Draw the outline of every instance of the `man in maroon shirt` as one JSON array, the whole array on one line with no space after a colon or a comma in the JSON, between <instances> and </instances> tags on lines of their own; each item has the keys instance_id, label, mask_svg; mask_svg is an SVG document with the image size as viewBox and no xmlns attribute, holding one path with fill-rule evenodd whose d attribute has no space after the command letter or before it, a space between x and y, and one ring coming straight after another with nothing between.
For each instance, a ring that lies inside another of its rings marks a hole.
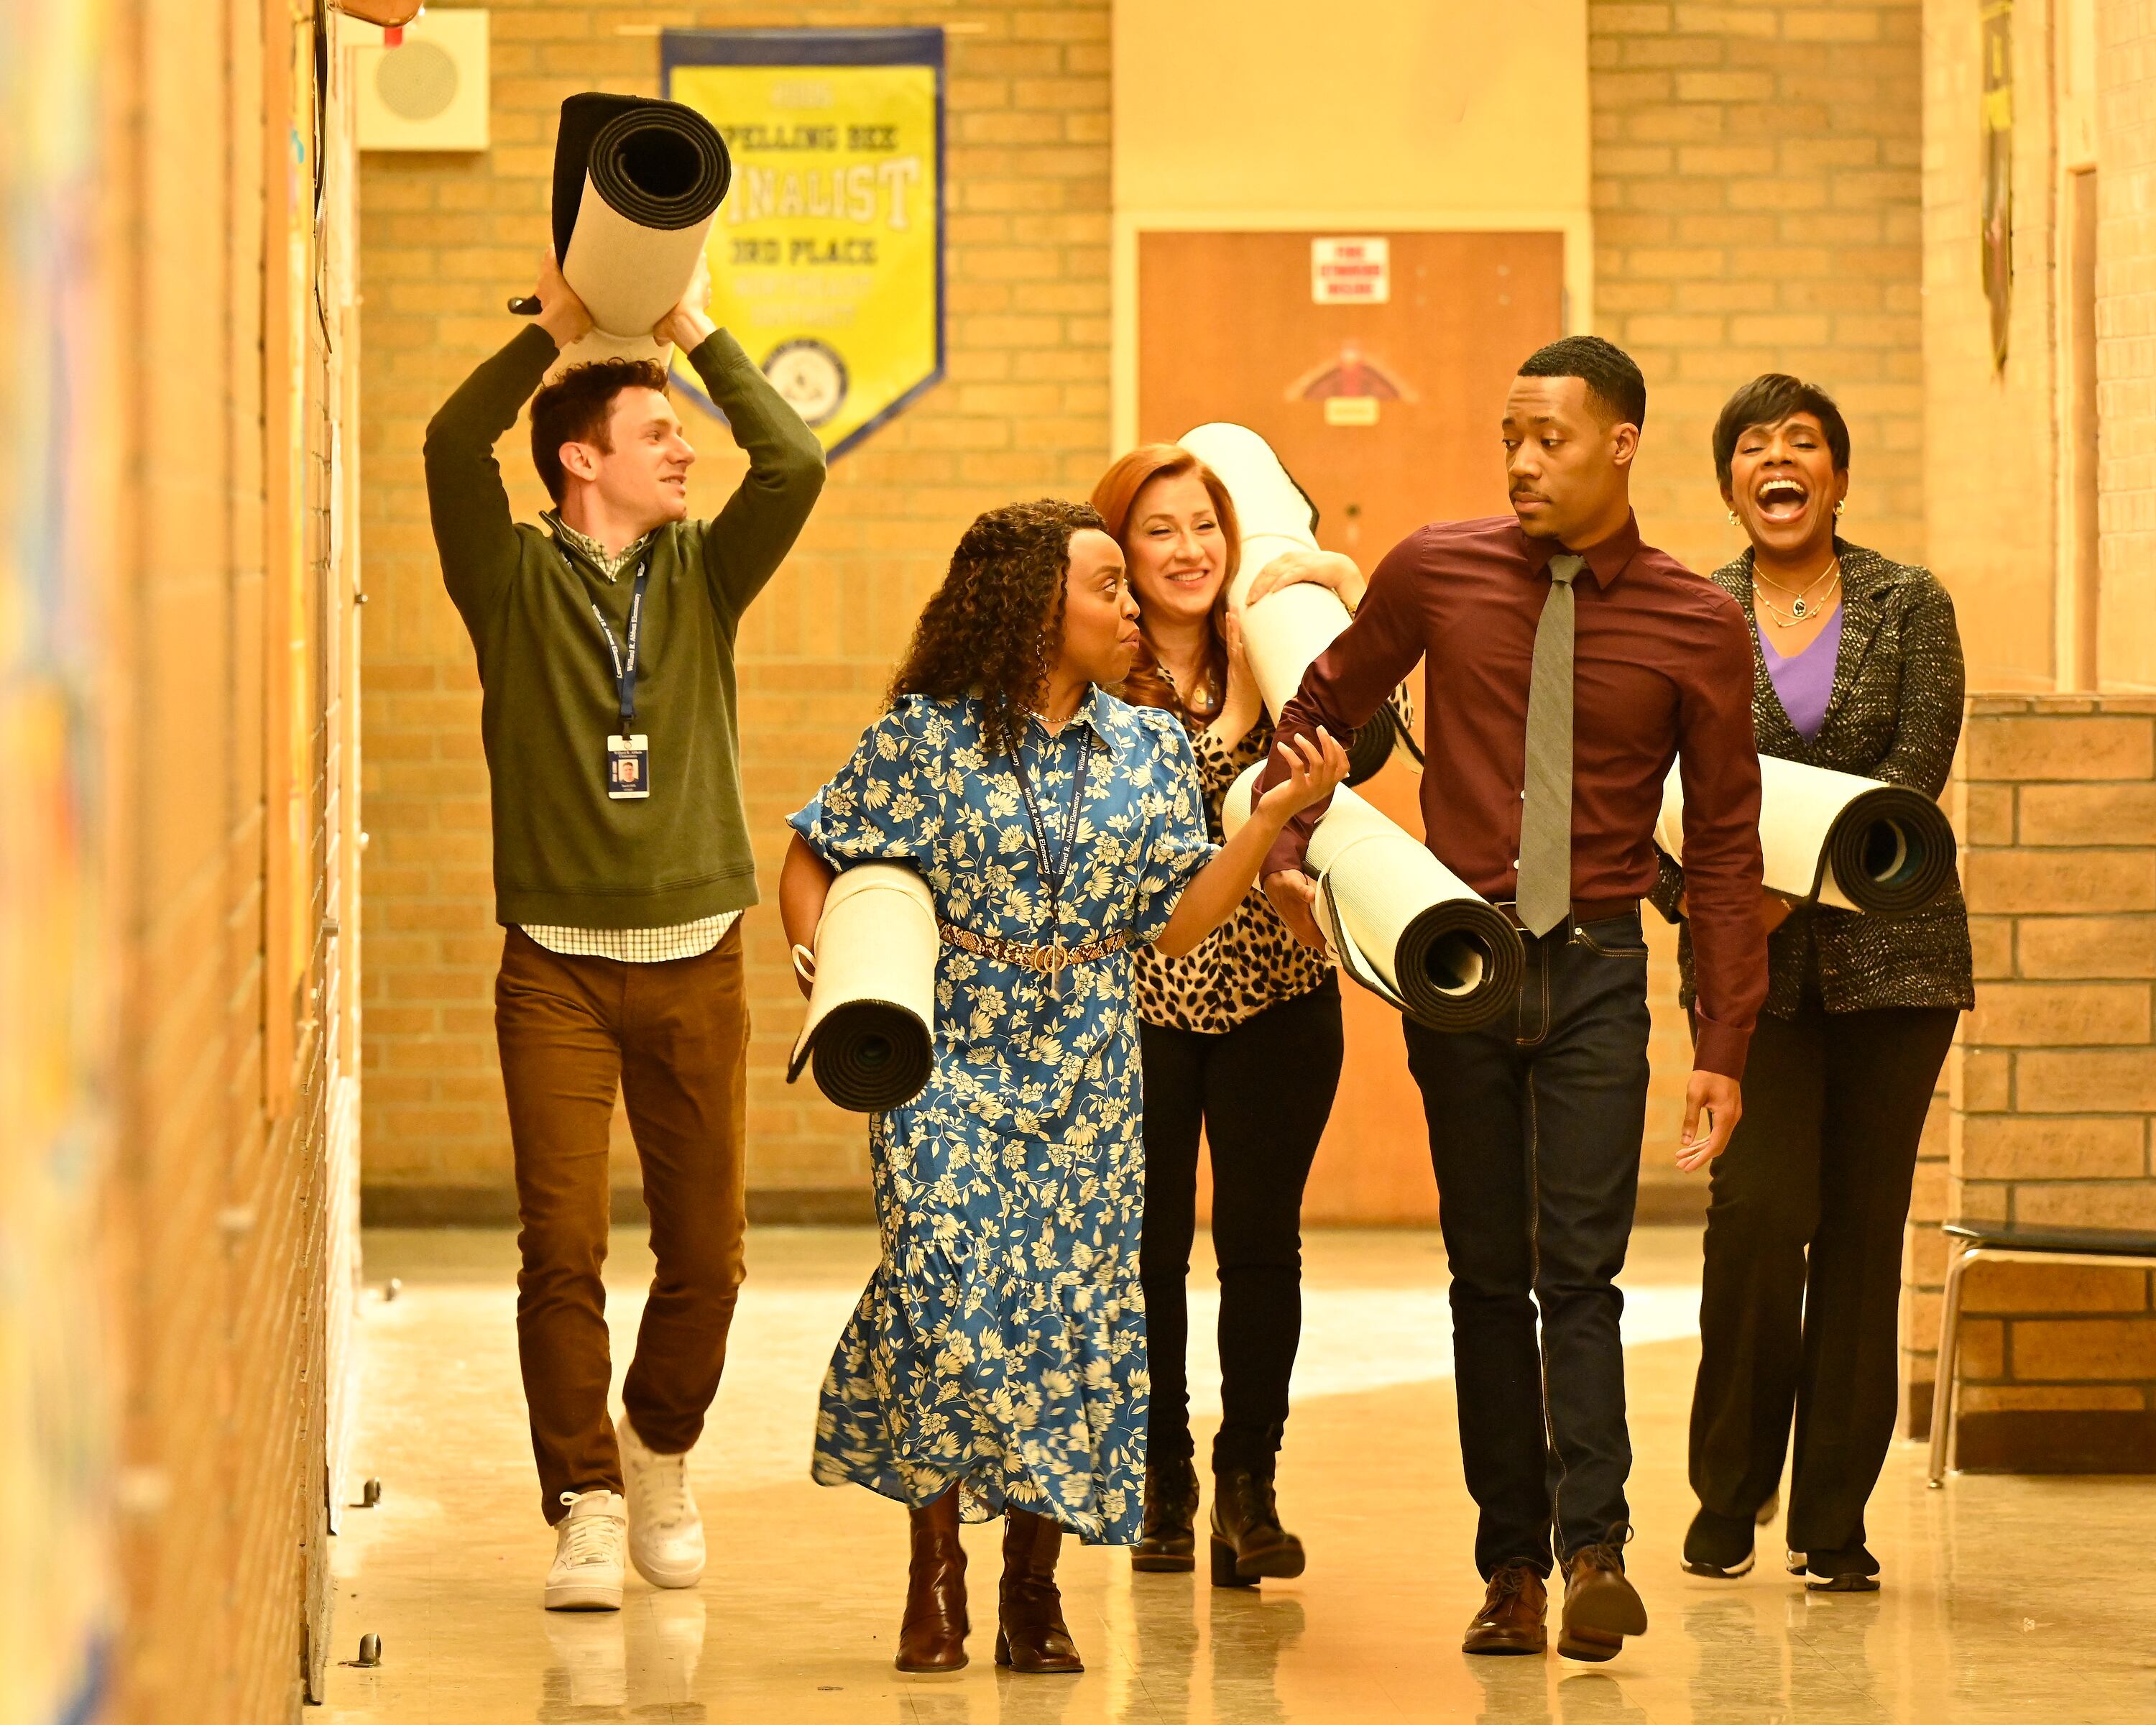
<instances>
[{"instance_id":1,"label":"man in maroon shirt","mask_svg":"<svg viewBox=\"0 0 2156 1725\"><path fill-rule=\"evenodd\" d=\"M1502 425L1513 516L1435 524L1412 534L1380 563L1353 624L1312 666L1279 721L1281 739L1327 727L1337 737L1368 720L1419 658L1426 660L1423 812L1430 850L1473 888L1515 912L1527 956L1516 1014L1481 1031L1449 1034L1405 1021L1410 1069L1423 1092L1448 1255L1464 1470L1481 1512L1476 1555L1489 1596L1465 1637L1469 1653L1539 1653L1547 1647L1545 1583L1555 1558L1567 1577L1559 1652L1604 1661L1647 1626L1644 1606L1624 1573L1629 1447L1617 1288L1634 1213L1648 1081L1645 957L1638 906L1657 875L1652 830L1673 762L1685 788L1684 853L1699 974L1696 1045L1677 1162L1691 1171L1718 1156L1738 1117L1745 1050L1767 983L1750 650L1740 609L1723 592L1642 542L1629 503L1629 475L1645 415L1645 382L1628 355L1599 337L1570 337L1531 356L1508 394ZM1301 870L1315 809L1286 831L1267 861L1266 891L1297 933L1316 944L1315 887Z\"/></svg>"}]
</instances>

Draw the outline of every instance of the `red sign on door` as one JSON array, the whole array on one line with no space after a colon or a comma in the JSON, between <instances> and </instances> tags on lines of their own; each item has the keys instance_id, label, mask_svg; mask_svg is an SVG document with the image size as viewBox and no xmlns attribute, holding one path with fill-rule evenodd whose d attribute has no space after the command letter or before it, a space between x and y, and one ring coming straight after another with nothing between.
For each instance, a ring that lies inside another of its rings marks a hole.
<instances>
[{"instance_id":1,"label":"red sign on door","mask_svg":"<svg viewBox=\"0 0 2156 1725\"><path fill-rule=\"evenodd\" d=\"M1389 244L1384 237L1364 238L1314 238L1312 242L1312 300L1316 303L1386 304L1389 298Z\"/></svg>"}]
</instances>

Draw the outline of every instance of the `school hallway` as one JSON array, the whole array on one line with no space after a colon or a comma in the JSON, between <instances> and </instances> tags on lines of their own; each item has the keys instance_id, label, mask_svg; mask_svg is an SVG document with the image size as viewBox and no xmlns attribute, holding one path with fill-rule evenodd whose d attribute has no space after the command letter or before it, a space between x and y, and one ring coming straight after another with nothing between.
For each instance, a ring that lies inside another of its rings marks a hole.
<instances>
[{"instance_id":1,"label":"school hallway","mask_svg":"<svg viewBox=\"0 0 2156 1725\"><path fill-rule=\"evenodd\" d=\"M1692 1502L1685 1479L1685 1425L1696 1359L1697 1232L1642 1229L1625 1279L1637 1538L1629 1554L1652 1625L1609 1665L1461 1656L1459 1634L1481 1599L1456 1435L1442 1253L1434 1233L1320 1231L1309 1239L1306 1326L1280 1485L1285 1518L1312 1552L1305 1576L1249 1592L1212 1589L1203 1576L1133 1575L1124 1552L1069 1548L1062 1569L1067 1616L1088 1670L1078 1678L1016 1677L992 1664L998 1530L969 1528L973 1664L952 1677L900 1676L890 1663L906 1586L906 1522L896 1506L807 1476L816 1389L832 1343L875 1255L868 1230L757 1230L722 1390L690 1466L713 1555L701 1587L670 1594L632 1578L621 1613L545 1613L538 1602L552 1543L538 1514L514 1347L514 1239L506 1231L371 1232L362 1322L365 1379L354 1476L382 1480L379 1507L347 1509L335 1543L336 1659L352 1660L364 1634L382 1637L380 1666L332 1666L325 1717L335 1725L476 1725L777 1721L988 1725L988 1722L1334 1722L1419 1719L1881 1725L1900 1720L2145 1719L2156 1699L2156 1574L2133 1560L2147 1486L2130 1479L1959 1476L1928 1492L1921 1445L1897 1443L1871 1507L1871 1542L1885 1568L1878 1595L1812 1595L1780 1570L1776 1530L1766 1531L1754 1574L1731 1584L1685 1577L1676 1559ZM1210 1367L1210 1263L1193 1274L1194 1384L1202 1455L1219 1404ZM632 1335L649 1259L624 1226L608 1269L613 1333Z\"/></svg>"}]
</instances>

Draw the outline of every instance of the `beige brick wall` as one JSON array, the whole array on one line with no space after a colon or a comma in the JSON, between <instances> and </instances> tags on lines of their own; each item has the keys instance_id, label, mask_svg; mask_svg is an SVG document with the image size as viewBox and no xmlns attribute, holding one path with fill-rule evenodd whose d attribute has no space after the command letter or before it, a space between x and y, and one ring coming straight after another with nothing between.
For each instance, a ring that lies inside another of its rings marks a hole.
<instances>
[{"instance_id":1,"label":"beige brick wall","mask_svg":"<svg viewBox=\"0 0 2156 1725\"><path fill-rule=\"evenodd\" d=\"M113 1296L124 1367L116 1502L121 1533L115 1717L132 1722L296 1719L300 1710L303 1607L311 1575L326 1589L324 1044L326 942L293 956L288 932L321 925L332 812L323 752L338 722L330 689L302 671L295 690L271 670L336 658L316 620L350 621L325 581L329 340L310 314L298 377L281 362L288 234L312 225L309 203L290 213L285 160L294 110L285 69L307 63L311 8L129 0L110 7L100 86L109 103L97 256L111 284L110 359L126 407L98 422L122 481L95 501L111 510L115 553L100 622L113 868L100 907L121 945L111 1092L119 1127L106 1209L109 1255L99 1271ZM287 807L279 757L285 738L298 748L295 803ZM295 524L280 495L290 472L305 503ZM291 860L290 903L268 863Z\"/></svg>"},{"instance_id":2,"label":"beige brick wall","mask_svg":"<svg viewBox=\"0 0 2156 1725\"><path fill-rule=\"evenodd\" d=\"M1931 0L1925 11L1925 505L1931 562L1956 594L1974 697L1954 789L1977 963L1979 1003L1949 1066L1953 1101L1944 1151L1921 1173L1907 1262L1904 1338L1908 1425L1922 1431L1930 1418L1944 1243L1930 1223L1953 1214L2029 1221L2156 1226L2156 1168L2149 1161L2156 1089L2149 1001L2156 980L2156 706L2128 695L2089 699L2039 694L2064 675L2053 640L2063 567L2057 488L2068 462L2060 408L2061 151L2071 20L2055 0L2024 0L2014 8L2013 297L2006 364L1994 365L1980 275L1979 45L1975 8L1954 0ZM1975 1466L2148 1466L2156 1455L2156 1324L2144 1276L2041 1267L1974 1272L1961 1457ZM2097 312L2102 686L2132 691L2151 681L2150 457L2156 454L2148 392L2156 358L2147 333L2156 260L2148 121L2156 20L2135 0L2090 0L2097 10Z\"/></svg>"},{"instance_id":3,"label":"beige brick wall","mask_svg":"<svg viewBox=\"0 0 2156 1725\"><path fill-rule=\"evenodd\" d=\"M2102 595L2099 673L2103 687L2156 691L2156 11L2128 0L2106 0L2098 8L2099 212L2097 347Z\"/></svg>"},{"instance_id":4,"label":"beige brick wall","mask_svg":"<svg viewBox=\"0 0 2156 1725\"><path fill-rule=\"evenodd\" d=\"M1018 495L1087 492L1108 456L1109 9L1106 0L941 4L876 0L814 8L736 5L570 7L509 0L493 6L493 149L483 155L367 156L362 185L367 562L372 596L366 668L369 817L367 1173L371 1199L420 1214L507 1204L509 1154L490 1024L490 984L501 937L492 922L486 801L471 649L440 588L427 523L418 450L425 419L470 367L514 331L501 300L525 288L542 244L555 115L562 97L586 87L657 93L655 26L946 24L948 35L948 363L947 381L838 465L796 554L747 619L739 645L747 795L767 892L783 849L781 821L839 762L875 706L920 604L973 514ZM781 1080L800 1009L774 915L766 909L746 921L754 1019L749 1128L752 1189L767 1211L776 1194L832 1193L866 1214L863 1123ZM722 426L690 413L701 502L714 507L740 468ZM504 444L516 507L527 519L545 501L514 431ZM617 1183L634 1181L618 1131Z\"/></svg>"},{"instance_id":5,"label":"beige brick wall","mask_svg":"<svg viewBox=\"0 0 2156 1725\"><path fill-rule=\"evenodd\" d=\"M1691 5L1594 0L1589 9L1597 330L1634 354L1650 384L1649 418L1633 491L1647 536L1704 572L1743 551L1717 490L1708 444L1713 419L1732 389L1764 370L1793 371L1832 393L1851 423L1853 478L1845 529L1852 537L1903 561L1922 559L1921 314L1919 296L1920 0Z\"/></svg>"},{"instance_id":6,"label":"beige brick wall","mask_svg":"<svg viewBox=\"0 0 2156 1725\"><path fill-rule=\"evenodd\" d=\"M2013 295L2007 366L1995 368L1980 270L1979 46L1977 8L1965 0L1929 0L1925 8L1923 228L1923 495L1929 562L1955 595L1972 687L1989 691L2053 687L2058 465L2056 451L2051 7L2042 0L2023 0L2015 9Z\"/></svg>"},{"instance_id":7,"label":"beige brick wall","mask_svg":"<svg viewBox=\"0 0 2156 1725\"><path fill-rule=\"evenodd\" d=\"M1954 792L1966 843L1963 862L1979 976L1979 1002L1951 1063L1954 1097L1940 1198L1952 1214L2051 1224L2156 1228L2156 1163L2151 1161L2156 1081L2156 699L1984 696L1974 701ZM2145 1466L2156 1432L2156 1310L2145 1273L2046 1266L1983 1266L1969 1273L1960 1458L1974 1467ZM1938 1235L1924 1230L1912 1235L1907 1338L1917 1382L1930 1379L1945 1254ZM1916 1390L1919 1425L1930 1398Z\"/></svg>"},{"instance_id":8,"label":"beige brick wall","mask_svg":"<svg viewBox=\"0 0 2156 1725\"><path fill-rule=\"evenodd\" d=\"M1633 488L1644 533L1704 573L1743 551L1743 536L1727 523L1711 462L1711 426L1732 391L1764 370L1791 371L1829 389L1847 414L1853 438L1849 536L1903 561L1922 559L1919 122L1913 93L1920 67L1920 0L1694 5L1591 0L1589 11L1597 331L1627 348L1649 384L1648 421ZM1650 914L1652 1089L1643 1167L1643 1209L1665 1217L1704 1208L1704 1183L1671 1167L1691 1046L1677 999L1675 932Z\"/></svg>"}]
</instances>

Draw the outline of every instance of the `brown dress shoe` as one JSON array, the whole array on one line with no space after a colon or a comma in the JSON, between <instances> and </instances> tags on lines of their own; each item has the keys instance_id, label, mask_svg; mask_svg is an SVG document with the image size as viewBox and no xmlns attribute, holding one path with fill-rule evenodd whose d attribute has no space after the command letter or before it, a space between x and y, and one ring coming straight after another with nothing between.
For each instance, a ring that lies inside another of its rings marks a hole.
<instances>
[{"instance_id":1,"label":"brown dress shoe","mask_svg":"<svg viewBox=\"0 0 2156 1725\"><path fill-rule=\"evenodd\" d=\"M1503 1564L1490 1577L1485 1604L1471 1621L1462 1643L1463 1652L1471 1655L1539 1655L1547 1651L1547 1590L1543 1575L1523 1560Z\"/></svg>"},{"instance_id":2,"label":"brown dress shoe","mask_svg":"<svg viewBox=\"0 0 2156 1725\"><path fill-rule=\"evenodd\" d=\"M1562 1656L1597 1663L1615 1658L1625 1636L1644 1634L1648 1625L1643 1602L1624 1572L1620 1537L1609 1542L1586 1546L1575 1552L1566 1565L1566 1589L1558 1649Z\"/></svg>"},{"instance_id":3,"label":"brown dress shoe","mask_svg":"<svg viewBox=\"0 0 2156 1725\"><path fill-rule=\"evenodd\" d=\"M1025 1674L1074 1674L1084 1669L1062 1615L1055 1574L1063 1530L1056 1522L1013 1506L1007 1509L1008 1522L1004 1546L1004 1568L999 1594L999 1623L995 1656L997 1663Z\"/></svg>"},{"instance_id":4,"label":"brown dress shoe","mask_svg":"<svg viewBox=\"0 0 2156 1725\"><path fill-rule=\"evenodd\" d=\"M1142 1573L1192 1573L1194 1569L1194 1519L1199 1492L1194 1463L1187 1458L1148 1465L1145 1482L1142 1532L1132 1552L1132 1569Z\"/></svg>"},{"instance_id":5,"label":"brown dress shoe","mask_svg":"<svg viewBox=\"0 0 2156 1725\"><path fill-rule=\"evenodd\" d=\"M963 1642L969 1630L964 1584L966 1558L960 1540L960 1493L955 1486L927 1507L909 1507L911 1552L907 1599L895 1663L897 1671L912 1673L956 1671L968 1664Z\"/></svg>"}]
</instances>

